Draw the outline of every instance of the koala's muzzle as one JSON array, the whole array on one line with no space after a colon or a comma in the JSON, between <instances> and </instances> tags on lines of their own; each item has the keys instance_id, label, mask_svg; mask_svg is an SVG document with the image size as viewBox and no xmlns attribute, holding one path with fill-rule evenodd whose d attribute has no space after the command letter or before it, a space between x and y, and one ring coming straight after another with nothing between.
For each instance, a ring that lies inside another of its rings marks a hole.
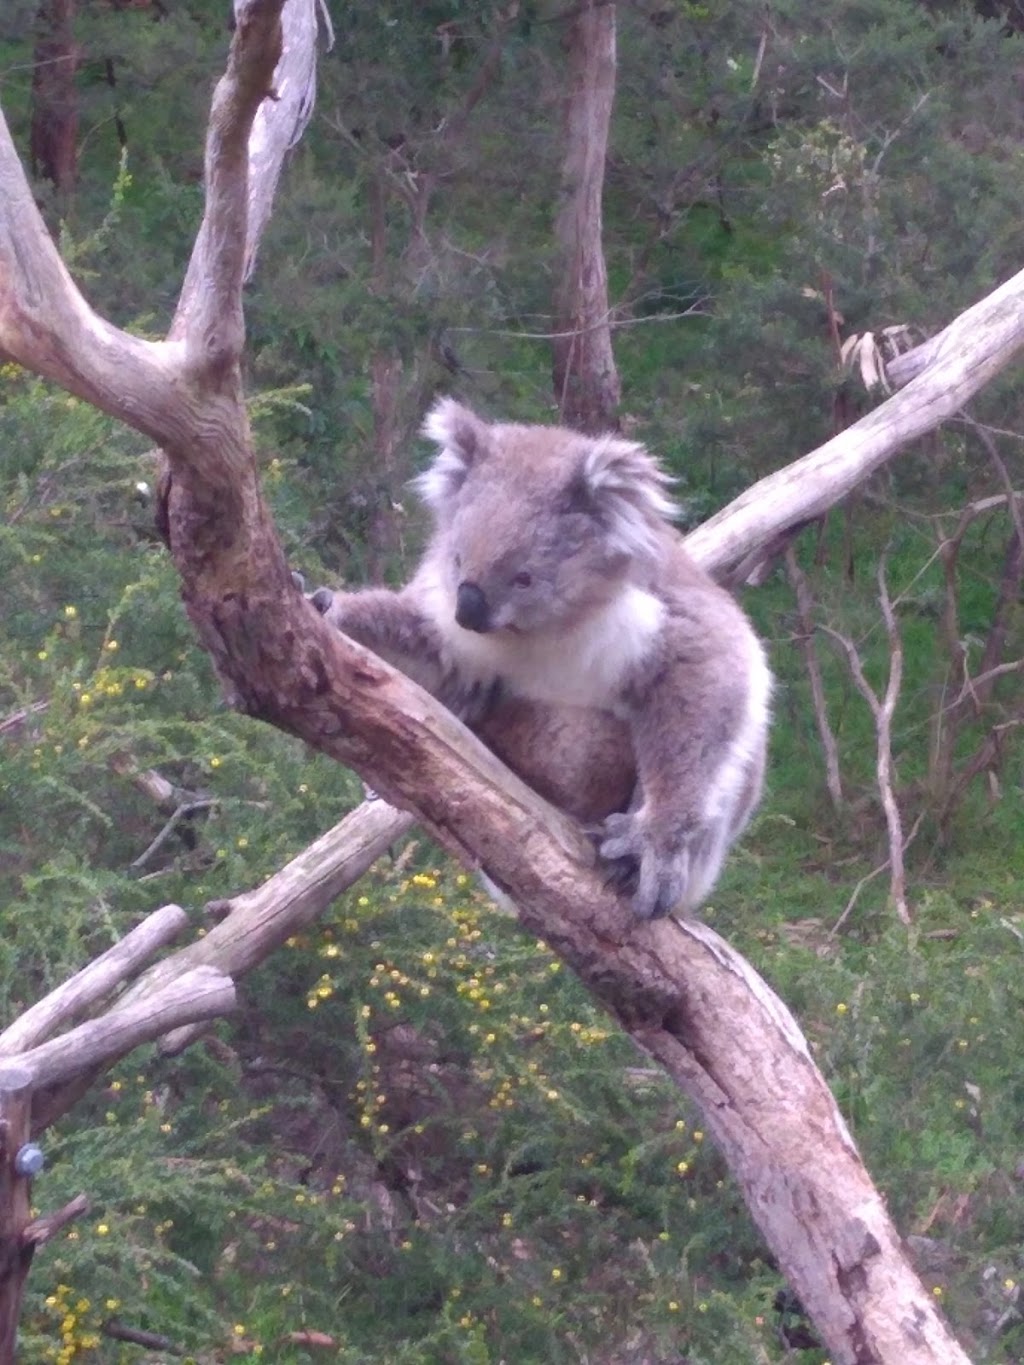
<instances>
[{"instance_id":1,"label":"koala's muzzle","mask_svg":"<svg viewBox=\"0 0 1024 1365\"><path fill-rule=\"evenodd\" d=\"M478 585L472 582L463 582L458 585L455 616L456 622L465 629L480 633L486 632L490 625L490 613L486 597Z\"/></svg>"}]
</instances>

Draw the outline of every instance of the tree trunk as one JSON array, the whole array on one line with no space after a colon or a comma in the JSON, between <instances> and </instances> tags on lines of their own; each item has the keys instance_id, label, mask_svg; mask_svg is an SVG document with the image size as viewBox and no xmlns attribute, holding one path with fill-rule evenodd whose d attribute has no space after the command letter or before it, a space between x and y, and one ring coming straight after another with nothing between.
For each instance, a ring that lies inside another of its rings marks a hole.
<instances>
[{"instance_id":1,"label":"tree trunk","mask_svg":"<svg viewBox=\"0 0 1024 1365\"><path fill-rule=\"evenodd\" d=\"M75 186L77 174L78 102L75 78L80 56L73 34L77 0L43 0L37 15L38 33L34 58L30 147L33 170L36 176L50 180L61 195L71 194Z\"/></svg>"},{"instance_id":2,"label":"tree trunk","mask_svg":"<svg viewBox=\"0 0 1024 1365\"><path fill-rule=\"evenodd\" d=\"M562 167L561 202L555 225L557 248L553 374L554 396L564 423L594 434L617 428L620 387L612 348L607 279L602 236L602 197L609 126L615 91L616 67L615 5L586 0L570 23L566 39L568 54L568 90L565 107L565 154Z\"/></svg>"}]
</instances>

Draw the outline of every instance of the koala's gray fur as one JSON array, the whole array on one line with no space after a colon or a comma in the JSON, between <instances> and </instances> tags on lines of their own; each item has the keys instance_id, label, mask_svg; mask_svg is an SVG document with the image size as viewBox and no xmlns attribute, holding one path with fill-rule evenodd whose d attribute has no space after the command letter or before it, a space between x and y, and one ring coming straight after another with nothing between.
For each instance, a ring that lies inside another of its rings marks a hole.
<instances>
[{"instance_id":1,"label":"koala's gray fur","mask_svg":"<svg viewBox=\"0 0 1024 1365\"><path fill-rule=\"evenodd\" d=\"M432 410L423 428L440 452L416 486L435 517L434 533L415 575L401 592L319 593L313 599L331 622L412 676L470 723L531 785L583 820L603 819L598 848L632 888L635 911L643 918L696 908L710 893L729 847L747 823L762 791L771 683L761 644L738 604L690 559L668 521L674 509L664 491L669 479L642 446L613 436L593 438L562 428L489 423L447 398Z\"/></svg>"}]
</instances>

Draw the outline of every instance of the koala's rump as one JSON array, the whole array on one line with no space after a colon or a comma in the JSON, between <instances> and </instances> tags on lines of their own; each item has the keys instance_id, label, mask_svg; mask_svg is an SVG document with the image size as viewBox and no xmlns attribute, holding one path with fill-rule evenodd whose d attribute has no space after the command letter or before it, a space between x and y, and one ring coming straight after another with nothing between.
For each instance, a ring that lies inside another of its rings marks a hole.
<instances>
[{"instance_id":1,"label":"koala's rump","mask_svg":"<svg viewBox=\"0 0 1024 1365\"><path fill-rule=\"evenodd\" d=\"M628 726L609 712L597 709L552 705L515 697L503 698L476 731L504 763L543 797L585 824L595 824L611 813L628 809L636 780L636 767Z\"/></svg>"}]
</instances>

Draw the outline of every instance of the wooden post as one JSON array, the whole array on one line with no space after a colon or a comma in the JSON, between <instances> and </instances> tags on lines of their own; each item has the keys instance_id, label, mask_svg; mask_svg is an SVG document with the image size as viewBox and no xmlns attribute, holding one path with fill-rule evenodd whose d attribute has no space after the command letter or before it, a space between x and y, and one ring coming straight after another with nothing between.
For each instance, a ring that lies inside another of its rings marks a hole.
<instances>
[{"instance_id":1,"label":"wooden post","mask_svg":"<svg viewBox=\"0 0 1024 1365\"><path fill-rule=\"evenodd\" d=\"M17 1154L26 1148L30 1138L31 1072L14 1061L0 1063L0 1365L15 1365L17 1332L23 1288L36 1243L24 1239L24 1232L30 1221L30 1176L18 1172Z\"/></svg>"}]
</instances>

